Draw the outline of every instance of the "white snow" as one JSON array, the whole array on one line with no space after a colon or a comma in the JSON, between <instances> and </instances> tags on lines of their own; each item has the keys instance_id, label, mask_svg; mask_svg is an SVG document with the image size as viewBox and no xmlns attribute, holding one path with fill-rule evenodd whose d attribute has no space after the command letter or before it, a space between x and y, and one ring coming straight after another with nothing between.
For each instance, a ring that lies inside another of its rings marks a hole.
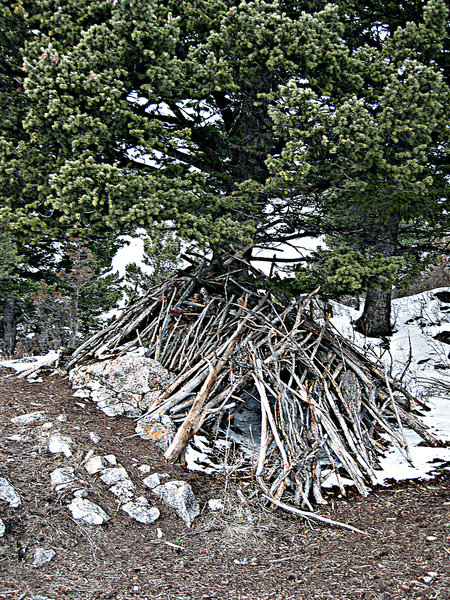
<instances>
[{"instance_id":1,"label":"white snow","mask_svg":"<svg viewBox=\"0 0 450 600\"><path fill-rule=\"evenodd\" d=\"M0 361L0 366L13 369L19 374L26 371L39 367L41 365L50 364L57 361L56 360L58 356L58 352L51 350L45 355L39 356L25 357L21 359L16 359L6 360Z\"/></svg>"},{"instance_id":2,"label":"white snow","mask_svg":"<svg viewBox=\"0 0 450 600\"><path fill-rule=\"evenodd\" d=\"M442 331L450 331L450 304L442 302L436 297L436 292L445 291L449 292L450 288L442 288L403 298L394 299L392 310L395 332L389 340L388 348L380 339L367 338L353 330L351 323L361 312L336 302L332 303L333 307L332 323L341 333L360 347L363 352L383 362L387 371L398 377L402 376L407 388L430 408L429 412L422 411L421 419L435 437L443 442L450 442L450 345L436 340L433 336ZM450 458L450 448L436 448L425 446L417 434L405 427L405 433L409 448L411 459L411 464L399 448L394 446L380 462L381 471L376 471L377 481L382 484L386 481L419 478L431 478L438 468L448 469ZM331 475L325 485L333 485L337 482Z\"/></svg>"},{"instance_id":3,"label":"white snow","mask_svg":"<svg viewBox=\"0 0 450 600\"><path fill-rule=\"evenodd\" d=\"M117 251L112 260L112 266L111 271L118 274L122 279L126 274L126 267L131 264L134 264L138 267L145 273L150 275L152 271L152 268L144 262L144 248L145 230L138 230L135 236L120 236L119 239L123 244Z\"/></svg>"}]
</instances>

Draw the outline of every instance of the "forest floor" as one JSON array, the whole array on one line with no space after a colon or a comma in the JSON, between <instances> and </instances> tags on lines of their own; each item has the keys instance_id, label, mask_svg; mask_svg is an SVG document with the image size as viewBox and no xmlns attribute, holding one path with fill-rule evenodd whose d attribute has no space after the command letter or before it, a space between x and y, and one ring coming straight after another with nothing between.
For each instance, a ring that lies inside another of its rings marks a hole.
<instances>
[{"instance_id":1,"label":"forest floor","mask_svg":"<svg viewBox=\"0 0 450 600\"><path fill-rule=\"evenodd\" d=\"M450 471L442 469L429 481L406 481L374 490L366 499L351 491L345 499L330 490L327 506L320 507L320 515L363 529L366 535L303 520L279 511L254 512L253 524L232 492L234 482L186 471L179 465L167 465L158 449L134 435L134 420L123 418L109 419L90 402L75 398L66 378L46 375L41 383L30 383L5 370L0 371L0 475L8 480L21 495L22 505L13 509L0 499L0 516L7 530L0 540L0 600L62 599L69 600L231 599L238 600L289 599L389 600L400 599L447 599L450 588ZM96 454L114 454L131 476L139 491L161 510L161 517L151 525L139 524L118 508L117 500L97 476L88 475L82 465L84 457L94 447ZM203 511L190 528L141 484L143 476L137 467L147 463L153 472L168 472L173 479L182 479L190 483ZM73 497L73 490L53 491L49 473L64 465L74 467L79 485L113 518L101 526L78 525L67 508ZM72 457L48 453L48 437L57 433L70 436L74 442ZM36 424L22 425L10 423L13 417L40 410L45 418ZM38 548L55 550L55 557L42 567L33 566L34 551ZM222 498L224 510L212 513L206 502L213 498ZM101 438L95 446L90 437L91 431Z\"/></svg>"}]
</instances>

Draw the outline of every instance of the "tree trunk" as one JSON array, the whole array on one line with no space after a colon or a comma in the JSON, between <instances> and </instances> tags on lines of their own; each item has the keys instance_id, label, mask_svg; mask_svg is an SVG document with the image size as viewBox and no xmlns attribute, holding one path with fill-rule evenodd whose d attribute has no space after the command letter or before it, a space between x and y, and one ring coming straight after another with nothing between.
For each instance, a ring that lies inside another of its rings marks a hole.
<instances>
[{"instance_id":1,"label":"tree trunk","mask_svg":"<svg viewBox=\"0 0 450 600\"><path fill-rule=\"evenodd\" d=\"M6 299L3 311L3 326L4 334L3 334L5 353L9 356L13 356L16 345L16 322L15 313L16 303L14 297L8 297Z\"/></svg>"},{"instance_id":2,"label":"tree trunk","mask_svg":"<svg viewBox=\"0 0 450 600\"><path fill-rule=\"evenodd\" d=\"M372 337L388 336L392 335L391 314L391 288L381 287L380 281L368 286L363 312L360 318L355 321L355 330L360 332L367 336ZM392 216L379 222L375 232L376 239L375 246L375 251L388 258L396 256L398 237L399 220L397 216Z\"/></svg>"},{"instance_id":3,"label":"tree trunk","mask_svg":"<svg viewBox=\"0 0 450 600\"><path fill-rule=\"evenodd\" d=\"M355 323L355 330L360 332L367 336L372 337L388 336L392 335L391 316L391 290L387 291L383 289L376 289L368 287L363 313L359 319Z\"/></svg>"}]
</instances>

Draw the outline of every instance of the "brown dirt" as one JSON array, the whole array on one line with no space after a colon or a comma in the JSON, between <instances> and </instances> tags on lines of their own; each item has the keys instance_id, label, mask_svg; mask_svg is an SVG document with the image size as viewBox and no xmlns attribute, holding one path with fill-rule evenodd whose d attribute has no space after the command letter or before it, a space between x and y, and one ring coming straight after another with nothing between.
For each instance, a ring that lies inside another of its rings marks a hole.
<instances>
[{"instance_id":1,"label":"brown dirt","mask_svg":"<svg viewBox=\"0 0 450 600\"><path fill-rule=\"evenodd\" d=\"M0 500L0 515L6 526L5 536L0 539L0 599L28 600L38 595L67 600L233 599L238 600L281 599L337 599L341 600L446 599L450 588L450 554L449 473L443 470L433 481L405 482L376 490L365 500L352 493L344 500L330 493L328 506L320 508L320 514L355 526L366 531L366 535L306 522L293 516L269 510L255 517L254 525L250 524L234 495L224 491L225 481L185 471L178 465L168 465L157 450L141 439L134 437L134 422L128 418L108 419L93 404L74 397L66 379L59 376L47 376L42 383L29 383L3 372L0 382L0 471L20 493L23 503L19 508L11 508ZM161 518L150 526L132 521L118 506L115 498L98 478L87 474L81 464L86 452L94 446L88 432L95 432L102 438L95 451L102 454L114 453L127 470L141 492L161 510ZM191 484L204 511L190 530L140 483L143 476L136 468L143 463L149 464L154 472L166 472ZM50 487L50 473L55 467L74 466L80 482L89 491L89 498L103 507L113 518L103 526L81 526L73 520L67 507L73 496L69 489L56 493ZM73 458L48 454L46 440L48 435L57 431L71 436L75 443ZM53 428L43 430L42 423L25 426L11 425L11 417L42 409ZM31 564L36 547L53 548L57 554L51 562L38 569ZM225 507L223 514L211 513L206 506L208 498L224 497ZM29 435L29 442L10 441L6 438L16 434ZM55 417L66 414L68 420L60 423ZM157 536L157 527L163 531L162 541Z\"/></svg>"}]
</instances>

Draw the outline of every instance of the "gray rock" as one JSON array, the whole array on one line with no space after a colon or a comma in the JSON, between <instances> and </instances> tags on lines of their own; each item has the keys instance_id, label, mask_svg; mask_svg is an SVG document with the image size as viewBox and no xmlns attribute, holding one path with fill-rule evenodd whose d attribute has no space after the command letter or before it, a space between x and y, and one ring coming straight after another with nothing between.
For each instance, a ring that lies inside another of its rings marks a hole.
<instances>
[{"instance_id":1,"label":"gray rock","mask_svg":"<svg viewBox=\"0 0 450 600\"><path fill-rule=\"evenodd\" d=\"M137 434L144 439L151 441L164 452L168 448L176 432L176 428L172 420L166 415L150 416L145 416L139 420L135 429Z\"/></svg>"},{"instance_id":2,"label":"gray rock","mask_svg":"<svg viewBox=\"0 0 450 600\"><path fill-rule=\"evenodd\" d=\"M161 484L162 479L169 477L169 474L165 473L163 474L155 473L143 479L143 484L147 487L151 489L153 489Z\"/></svg>"},{"instance_id":3,"label":"gray rock","mask_svg":"<svg viewBox=\"0 0 450 600\"><path fill-rule=\"evenodd\" d=\"M7 440L10 441L25 442L30 441L31 438L29 436L19 435L21 434L17 434L7 437Z\"/></svg>"},{"instance_id":4,"label":"gray rock","mask_svg":"<svg viewBox=\"0 0 450 600\"><path fill-rule=\"evenodd\" d=\"M0 498L8 503L11 507L15 508L21 505L21 499L18 493L12 485L4 478L0 476Z\"/></svg>"},{"instance_id":5,"label":"gray rock","mask_svg":"<svg viewBox=\"0 0 450 600\"><path fill-rule=\"evenodd\" d=\"M148 500L142 496L135 499L135 501L131 501L122 505L122 510L130 516L139 522L146 524L151 524L160 517L160 511L155 507L150 507Z\"/></svg>"},{"instance_id":6,"label":"gray rock","mask_svg":"<svg viewBox=\"0 0 450 600\"><path fill-rule=\"evenodd\" d=\"M49 452L57 454L58 453L63 453L67 457L72 456L72 452L71 448L74 443L72 439L68 436L61 435L57 435L50 438L48 444L48 448Z\"/></svg>"},{"instance_id":7,"label":"gray rock","mask_svg":"<svg viewBox=\"0 0 450 600\"><path fill-rule=\"evenodd\" d=\"M91 398L105 414L113 417L121 415L133 417L138 417L159 398L160 393L170 384L174 376L170 373L158 362L148 358L138 352L128 354L113 360L73 369L69 374L69 378L73 386L85 390L89 387Z\"/></svg>"},{"instance_id":8,"label":"gray rock","mask_svg":"<svg viewBox=\"0 0 450 600\"><path fill-rule=\"evenodd\" d=\"M184 521L189 528L195 517L200 514L200 508L190 485L185 482L173 480L152 489L152 492L159 496L167 505L174 509L177 513Z\"/></svg>"},{"instance_id":9,"label":"gray rock","mask_svg":"<svg viewBox=\"0 0 450 600\"><path fill-rule=\"evenodd\" d=\"M119 482L130 480L128 481L132 482L126 470L121 466L117 467L112 467L105 469L103 473L100 477L102 481L108 485L113 485Z\"/></svg>"},{"instance_id":10,"label":"gray rock","mask_svg":"<svg viewBox=\"0 0 450 600\"><path fill-rule=\"evenodd\" d=\"M68 506L69 510L70 510L74 519L82 523L94 525L99 525L104 523L110 519L109 515L99 506L86 498L76 497Z\"/></svg>"},{"instance_id":11,"label":"gray rock","mask_svg":"<svg viewBox=\"0 0 450 600\"><path fill-rule=\"evenodd\" d=\"M101 440L100 436L98 435L94 432L90 432L89 435L89 436L91 440L94 444L98 444Z\"/></svg>"},{"instance_id":12,"label":"gray rock","mask_svg":"<svg viewBox=\"0 0 450 600\"><path fill-rule=\"evenodd\" d=\"M37 548L34 554L33 566L40 567L47 563L51 561L56 554L56 552L52 549L46 550L42 548Z\"/></svg>"},{"instance_id":13,"label":"gray rock","mask_svg":"<svg viewBox=\"0 0 450 600\"><path fill-rule=\"evenodd\" d=\"M136 487L130 479L129 480L121 481L110 487L109 490L121 500L130 500L133 496L133 491Z\"/></svg>"},{"instance_id":14,"label":"gray rock","mask_svg":"<svg viewBox=\"0 0 450 600\"><path fill-rule=\"evenodd\" d=\"M91 475L95 474L109 467L108 461L104 457L92 455L86 462L84 466L87 472Z\"/></svg>"},{"instance_id":15,"label":"gray rock","mask_svg":"<svg viewBox=\"0 0 450 600\"><path fill-rule=\"evenodd\" d=\"M34 412L18 416L11 419L11 423L16 424L31 424L37 421L40 421L44 419L44 413L45 412L41 411Z\"/></svg>"},{"instance_id":16,"label":"gray rock","mask_svg":"<svg viewBox=\"0 0 450 600\"><path fill-rule=\"evenodd\" d=\"M138 468L139 471L144 474L148 473L151 471L151 467L149 465L145 464L141 465Z\"/></svg>"},{"instance_id":17,"label":"gray rock","mask_svg":"<svg viewBox=\"0 0 450 600\"><path fill-rule=\"evenodd\" d=\"M3 536L5 533L5 527L4 523L0 518L0 537L4 537Z\"/></svg>"},{"instance_id":18,"label":"gray rock","mask_svg":"<svg viewBox=\"0 0 450 600\"><path fill-rule=\"evenodd\" d=\"M95 455L95 453L94 449L90 449L86 454L83 460L84 463L86 463L89 459Z\"/></svg>"},{"instance_id":19,"label":"gray rock","mask_svg":"<svg viewBox=\"0 0 450 600\"><path fill-rule=\"evenodd\" d=\"M219 499L212 499L208 500L208 506L211 511L218 511L223 509L225 507L224 506L223 502Z\"/></svg>"},{"instance_id":20,"label":"gray rock","mask_svg":"<svg viewBox=\"0 0 450 600\"><path fill-rule=\"evenodd\" d=\"M85 389L78 389L73 395L73 397L84 398L89 398L91 394L89 390Z\"/></svg>"},{"instance_id":21,"label":"gray rock","mask_svg":"<svg viewBox=\"0 0 450 600\"><path fill-rule=\"evenodd\" d=\"M65 488L71 485L76 479L73 467L65 467L63 468L59 468L55 470L50 474L51 482L52 487L57 491Z\"/></svg>"}]
</instances>

